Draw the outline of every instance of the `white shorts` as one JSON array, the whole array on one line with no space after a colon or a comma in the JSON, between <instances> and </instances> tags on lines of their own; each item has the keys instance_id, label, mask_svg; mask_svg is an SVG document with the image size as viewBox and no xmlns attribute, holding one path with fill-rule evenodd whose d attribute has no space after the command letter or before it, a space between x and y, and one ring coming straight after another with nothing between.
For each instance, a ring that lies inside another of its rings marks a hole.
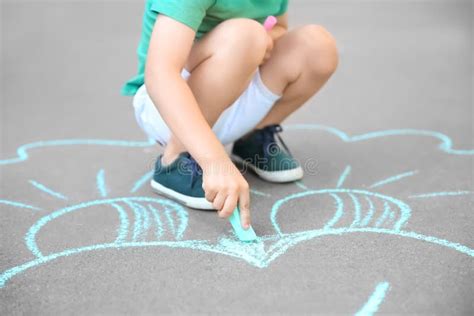
<instances>
[{"instance_id":1,"label":"white shorts","mask_svg":"<svg viewBox=\"0 0 474 316\"><path fill-rule=\"evenodd\" d=\"M223 112L212 129L222 144L226 145L232 143L252 130L266 115L275 103L281 96L275 94L266 87L261 79L259 70L257 70L249 85L239 98L228 108ZM136 119L139 125L148 137L163 145L167 143L170 137L171 132L159 113L148 94L145 85L142 85L134 96L133 103ZM190 74L185 68L180 75L186 80L189 78Z\"/></svg>"}]
</instances>

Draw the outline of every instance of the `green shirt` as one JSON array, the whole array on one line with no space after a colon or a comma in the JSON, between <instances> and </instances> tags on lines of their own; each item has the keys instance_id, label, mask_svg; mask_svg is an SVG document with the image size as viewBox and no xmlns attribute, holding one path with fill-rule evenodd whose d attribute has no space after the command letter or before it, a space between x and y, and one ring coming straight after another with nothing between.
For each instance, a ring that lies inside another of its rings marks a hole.
<instances>
[{"instance_id":1,"label":"green shirt","mask_svg":"<svg viewBox=\"0 0 474 316\"><path fill-rule=\"evenodd\" d=\"M134 95L140 86L144 84L144 75L146 59L151 33L157 17L159 13L170 17L192 28L196 33L197 40L210 31L220 23L228 19L240 17L253 19L263 23L266 18L271 15L280 16L286 12L288 5L288 0L147 0L145 6L145 10L143 18L142 33L140 41L137 49L138 59L138 74L127 82L122 89L122 95Z\"/></svg>"}]
</instances>

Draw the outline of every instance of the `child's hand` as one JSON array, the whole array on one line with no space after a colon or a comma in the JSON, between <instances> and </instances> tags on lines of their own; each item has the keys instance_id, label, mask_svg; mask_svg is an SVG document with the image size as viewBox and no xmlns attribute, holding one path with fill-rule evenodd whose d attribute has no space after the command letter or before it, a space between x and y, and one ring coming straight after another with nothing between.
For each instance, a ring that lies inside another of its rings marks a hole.
<instances>
[{"instance_id":1,"label":"child's hand","mask_svg":"<svg viewBox=\"0 0 474 316\"><path fill-rule=\"evenodd\" d=\"M264 58L262 62L262 64L263 64L270 59L272 50L273 50L274 46L274 40L270 34L271 33L267 33L268 40L266 53Z\"/></svg>"},{"instance_id":2,"label":"child's hand","mask_svg":"<svg viewBox=\"0 0 474 316\"><path fill-rule=\"evenodd\" d=\"M219 217L224 218L228 218L233 212L238 205L240 209L241 220L242 228L247 229L250 225L250 216L249 203L250 199L249 192L249 186L247 182L240 172L230 160L226 157L220 161L213 160L209 165L202 165L203 173L203 188L205 192L205 196L208 201L212 202L214 207L217 209Z\"/></svg>"}]
</instances>

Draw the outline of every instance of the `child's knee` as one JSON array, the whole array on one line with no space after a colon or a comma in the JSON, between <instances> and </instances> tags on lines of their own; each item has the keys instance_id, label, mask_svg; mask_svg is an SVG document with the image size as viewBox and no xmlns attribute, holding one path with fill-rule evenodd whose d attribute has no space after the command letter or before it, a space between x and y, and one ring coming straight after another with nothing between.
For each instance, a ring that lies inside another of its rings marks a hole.
<instances>
[{"instance_id":1,"label":"child's knee","mask_svg":"<svg viewBox=\"0 0 474 316\"><path fill-rule=\"evenodd\" d=\"M253 61L258 64L263 58L267 48L268 40L268 36L263 26L256 21L251 19L241 18L237 18L224 21L216 28L219 33L219 41L218 50L223 51L229 50L235 58L245 58L245 60Z\"/></svg>"},{"instance_id":2,"label":"child's knee","mask_svg":"<svg viewBox=\"0 0 474 316\"><path fill-rule=\"evenodd\" d=\"M307 67L318 74L330 76L336 70L339 60L336 42L334 38L324 27L317 25L307 25L298 29L299 45L306 51L310 58L306 59L308 63Z\"/></svg>"}]
</instances>

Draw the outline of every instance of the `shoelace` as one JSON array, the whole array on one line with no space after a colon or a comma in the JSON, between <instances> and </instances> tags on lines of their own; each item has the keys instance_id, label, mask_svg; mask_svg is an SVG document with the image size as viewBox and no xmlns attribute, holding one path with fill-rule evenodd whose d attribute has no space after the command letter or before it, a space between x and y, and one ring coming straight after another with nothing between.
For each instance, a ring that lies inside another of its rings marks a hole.
<instances>
[{"instance_id":1,"label":"shoelace","mask_svg":"<svg viewBox=\"0 0 474 316\"><path fill-rule=\"evenodd\" d=\"M291 155L291 153L285 143L281 137L279 133L283 131L282 125L275 124L267 126L259 131L260 139L263 145L264 157L268 159L272 156L277 154L280 149L277 144L275 138L275 134L278 140L285 149L287 153Z\"/></svg>"},{"instance_id":2,"label":"shoelace","mask_svg":"<svg viewBox=\"0 0 474 316\"><path fill-rule=\"evenodd\" d=\"M188 153L184 156L182 168L183 167L184 171L191 173L191 176L190 187L193 187L197 178L203 174L201 167L199 165L195 159Z\"/></svg>"}]
</instances>

